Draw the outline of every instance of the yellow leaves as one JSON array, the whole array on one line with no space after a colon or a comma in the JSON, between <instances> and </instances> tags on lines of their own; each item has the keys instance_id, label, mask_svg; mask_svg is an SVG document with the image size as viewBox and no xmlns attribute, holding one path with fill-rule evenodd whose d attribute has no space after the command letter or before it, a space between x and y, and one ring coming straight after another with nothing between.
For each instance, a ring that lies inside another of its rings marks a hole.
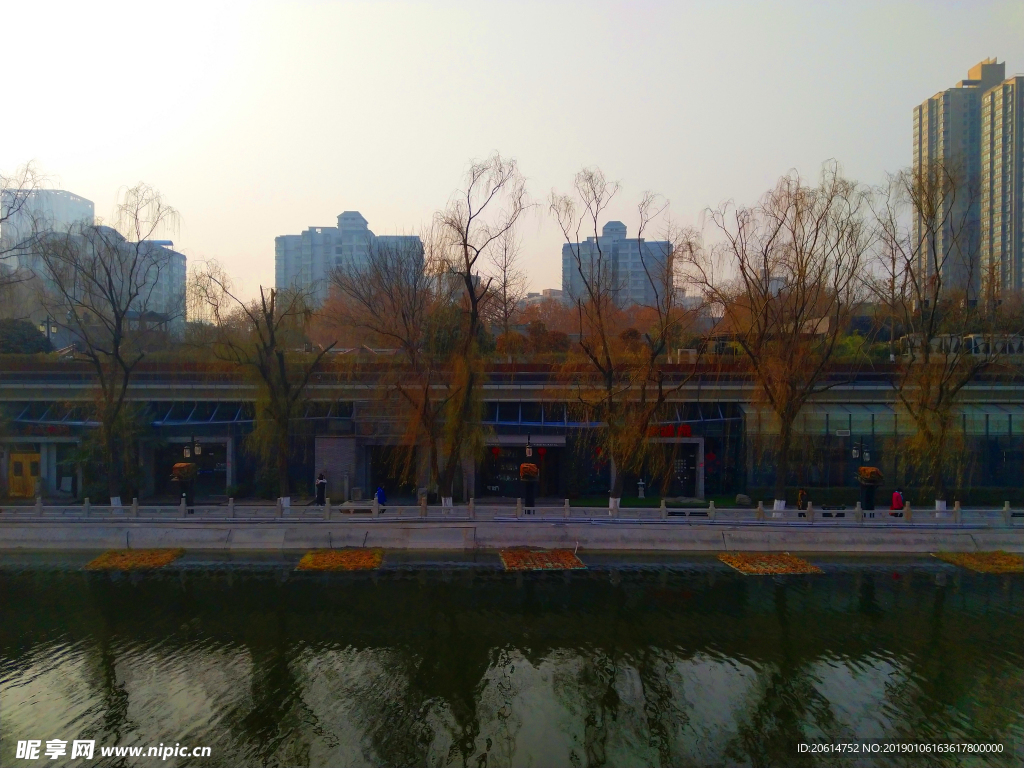
<instances>
[{"instance_id":1,"label":"yellow leaves","mask_svg":"<svg viewBox=\"0 0 1024 768\"><path fill-rule=\"evenodd\" d=\"M506 571L547 570L562 570L585 569L586 567L573 552L567 549L543 550L533 550L525 548L500 549L499 556Z\"/></svg>"},{"instance_id":2,"label":"yellow leaves","mask_svg":"<svg viewBox=\"0 0 1024 768\"><path fill-rule=\"evenodd\" d=\"M314 550L305 554L295 570L322 571L345 571L376 570L382 565L384 550L379 548L362 549Z\"/></svg>"},{"instance_id":3,"label":"yellow leaves","mask_svg":"<svg viewBox=\"0 0 1024 768\"><path fill-rule=\"evenodd\" d=\"M88 570L150 570L164 567L180 557L184 554L184 549L149 549L127 550L110 550L91 561L84 567Z\"/></svg>"},{"instance_id":4,"label":"yellow leaves","mask_svg":"<svg viewBox=\"0 0 1024 768\"><path fill-rule=\"evenodd\" d=\"M821 569L798 557L785 553L778 554L766 553L721 553L718 559L745 575L807 574L818 574L822 573Z\"/></svg>"},{"instance_id":5,"label":"yellow leaves","mask_svg":"<svg viewBox=\"0 0 1024 768\"><path fill-rule=\"evenodd\" d=\"M952 553L946 552L934 553L935 557L946 562L980 573L993 573L997 574L1012 573L1024 573L1024 556L1000 551L984 552Z\"/></svg>"}]
</instances>

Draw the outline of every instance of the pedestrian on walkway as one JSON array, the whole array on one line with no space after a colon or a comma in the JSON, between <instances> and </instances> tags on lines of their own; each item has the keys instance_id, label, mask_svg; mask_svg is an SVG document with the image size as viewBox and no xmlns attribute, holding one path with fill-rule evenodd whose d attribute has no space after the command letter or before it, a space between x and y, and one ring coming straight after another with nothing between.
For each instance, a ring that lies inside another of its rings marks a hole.
<instances>
[{"instance_id":1,"label":"pedestrian on walkway","mask_svg":"<svg viewBox=\"0 0 1024 768\"><path fill-rule=\"evenodd\" d=\"M315 487L316 505L323 506L326 504L326 494L327 482L324 473L321 472L316 481Z\"/></svg>"},{"instance_id":2,"label":"pedestrian on walkway","mask_svg":"<svg viewBox=\"0 0 1024 768\"><path fill-rule=\"evenodd\" d=\"M375 495L378 504L379 510L378 514L383 514L386 510L384 505L386 504L386 494L382 486L378 486Z\"/></svg>"}]
</instances>

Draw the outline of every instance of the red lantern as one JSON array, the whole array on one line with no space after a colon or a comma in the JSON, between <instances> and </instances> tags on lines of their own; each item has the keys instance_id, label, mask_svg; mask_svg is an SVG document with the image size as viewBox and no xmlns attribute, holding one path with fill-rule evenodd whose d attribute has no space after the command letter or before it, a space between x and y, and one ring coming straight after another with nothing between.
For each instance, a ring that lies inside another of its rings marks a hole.
<instances>
[{"instance_id":1,"label":"red lantern","mask_svg":"<svg viewBox=\"0 0 1024 768\"><path fill-rule=\"evenodd\" d=\"M491 450L492 456L496 458L499 456L500 452L500 448L496 446L495 446L491 448Z\"/></svg>"},{"instance_id":2,"label":"red lantern","mask_svg":"<svg viewBox=\"0 0 1024 768\"><path fill-rule=\"evenodd\" d=\"M542 458L546 455L546 447L538 447L537 450L538 455Z\"/></svg>"},{"instance_id":3,"label":"red lantern","mask_svg":"<svg viewBox=\"0 0 1024 768\"><path fill-rule=\"evenodd\" d=\"M661 437L669 437L673 436L674 430L672 426L663 426L660 431Z\"/></svg>"},{"instance_id":4,"label":"red lantern","mask_svg":"<svg viewBox=\"0 0 1024 768\"><path fill-rule=\"evenodd\" d=\"M685 437L690 437L692 433L691 426L687 424L683 424L679 426L678 432L678 436Z\"/></svg>"}]
</instances>

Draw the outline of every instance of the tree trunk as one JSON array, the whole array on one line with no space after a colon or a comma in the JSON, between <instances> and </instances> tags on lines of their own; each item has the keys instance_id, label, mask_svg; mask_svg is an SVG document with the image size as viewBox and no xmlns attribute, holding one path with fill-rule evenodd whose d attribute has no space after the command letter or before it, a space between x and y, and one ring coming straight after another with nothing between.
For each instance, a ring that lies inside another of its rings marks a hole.
<instances>
[{"instance_id":1,"label":"tree trunk","mask_svg":"<svg viewBox=\"0 0 1024 768\"><path fill-rule=\"evenodd\" d=\"M945 430L941 430L939 435L931 449L932 456L930 472L931 472L932 484L934 488L936 501L945 501L947 498L947 491L945 482L944 463L944 456L945 452L944 443L946 436Z\"/></svg>"},{"instance_id":2,"label":"tree trunk","mask_svg":"<svg viewBox=\"0 0 1024 768\"><path fill-rule=\"evenodd\" d=\"M609 510L618 510L621 500L624 483L624 474L619 469L621 462L617 461L612 457L610 466L611 476L611 484L609 495Z\"/></svg>"},{"instance_id":3,"label":"tree trunk","mask_svg":"<svg viewBox=\"0 0 1024 768\"><path fill-rule=\"evenodd\" d=\"M780 432L776 465L776 473L774 493L774 501L786 503L786 486L788 474L790 447L792 435L792 422L782 418L780 428Z\"/></svg>"},{"instance_id":4,"label":"tree trunk","mask_svg":"<svg viewBox=\"0 0 1024 768\"><path fill-rule=\"evenodd\" d=\"M121 454L116 436L108 431L105 439L107 459L108 463L107 468L107 475L108 495L112 498L121 496L122 484L123 464Z\"/></svg>"},{"instance_id":5,"label":"tree trunk","mask_svg":"<svg viewBox=\"0 0 1024 768\"><path fill-rule=\"evenodd\" d=\"M289 441L286 433L278 438L278 447L276 459L279 487L279 497L290 497L289 460Z\"/></svg>"}]
</instances>

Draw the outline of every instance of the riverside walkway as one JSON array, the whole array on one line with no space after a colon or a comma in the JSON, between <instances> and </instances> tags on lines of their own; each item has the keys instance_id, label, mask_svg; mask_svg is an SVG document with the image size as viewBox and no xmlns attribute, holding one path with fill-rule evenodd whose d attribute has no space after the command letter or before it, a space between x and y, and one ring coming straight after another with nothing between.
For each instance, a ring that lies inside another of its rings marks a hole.
<instances>
[{"instance_id":1,"label":"riverside walkway","mask_svg":"<svg viewBox=\"0 0 1024 768\"><path fill-rule=\"evenodd\" d=\"M559 506L537 507L534 511L506 505L465 504L447 508L426 505L381 507L369 502L322 506L248 505L229 503L215 506L83 505L50 505L38 500L34 505L0 506L0 549L43 550L166 547L209 549L268 550L366 546L416 550L463 550L496 549L515 546L566 547L611 551L778 551L854 553L912 553L997 550L1024 552L1024 510L956 508L943 512L911 508L898 518L886 510L818 510L774 512L760 508L622 508L612 515L607 508Z\"/></svg>"}]
</instances>

